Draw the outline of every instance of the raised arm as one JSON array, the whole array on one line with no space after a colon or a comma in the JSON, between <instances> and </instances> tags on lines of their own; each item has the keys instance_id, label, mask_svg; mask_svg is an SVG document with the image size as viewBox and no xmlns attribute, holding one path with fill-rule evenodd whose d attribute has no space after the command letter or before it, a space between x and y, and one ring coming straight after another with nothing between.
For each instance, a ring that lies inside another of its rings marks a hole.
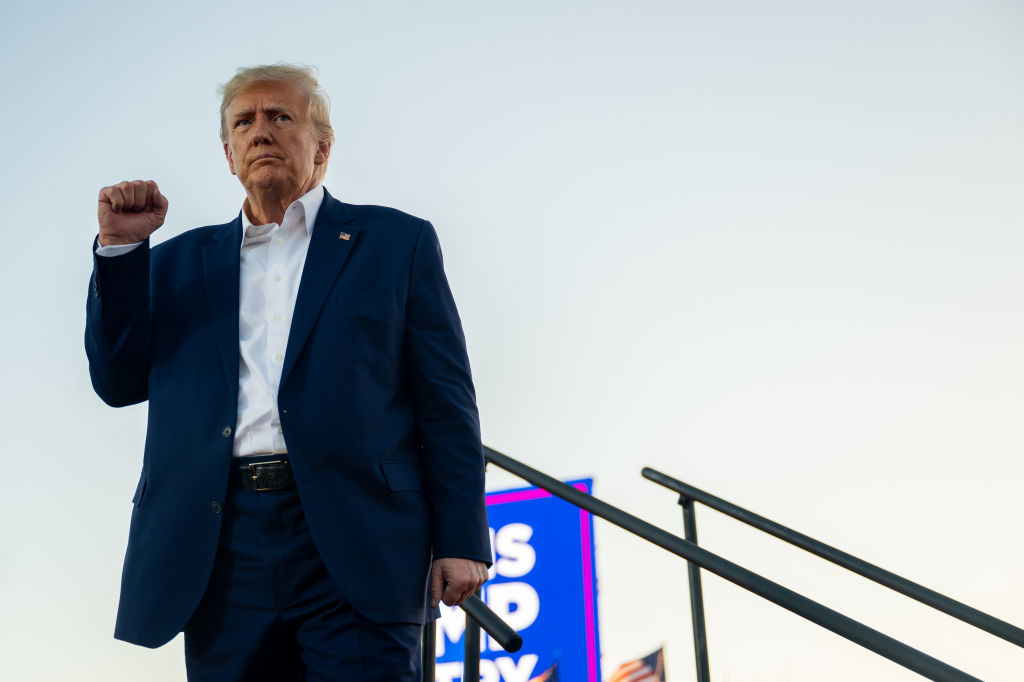
<instances>
[{"instance_id":1,"label":"raised arm","mask_svg":"<svg viewBox=\"0 0 1024 682\"><path fill-rule=\"evenodd\" d=\"M110 405L123 406L146 400L150 350L149 257L148 237L164 223L169 203L153 181L126 181L100 189L98 200L99 231L94 251L94 267L89 288L85 341L93 386L99 396ZM115 255L104 255L104 247L138 245L135 249Z\"/></svg>"}]
</instances>

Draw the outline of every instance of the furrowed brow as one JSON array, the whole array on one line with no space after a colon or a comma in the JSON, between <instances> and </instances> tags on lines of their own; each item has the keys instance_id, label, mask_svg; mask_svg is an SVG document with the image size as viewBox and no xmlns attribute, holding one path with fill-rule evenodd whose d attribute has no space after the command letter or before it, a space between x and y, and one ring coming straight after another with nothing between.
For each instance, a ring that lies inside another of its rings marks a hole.
<instances>
[{"instance_id":1,"label":"furrowed brow","mask_svg":"<svg viewBox=\"0 0 1024 682\"><path fill-rule=\"evenodd\" d=\"M253 117L254 111L252 108L248 108L244 109L241 109L230 112L230 121L236 122L242 119L250 119Z\"/></svg>"},{"instance_id":2,"label":"furrowed brow","mask_svg":"<svg viewBox=\"0 0 1024 682\"><path fill-rule=\"evenodd\" d=\"M296 113L292 108L286 105L277 103L270 102L258 107L248 107L231 112L230 119L233 123L243 119L252 119L255 115L257 110L264 111L270 118L283 113L295 117Z\"/></svg>"},{"instance_id":3,"label":"furrowed brow","mask_svg":"<svg viewBox=\"0 0 1024 682\"><path fill-rule=\"evenodd\" d=\"M267 103L264 109L268 115L272 118L277 115L282 113L290 115L294 117L295 113L292 108L283 104L271 103Z\"/></svg>"}]
</instances>

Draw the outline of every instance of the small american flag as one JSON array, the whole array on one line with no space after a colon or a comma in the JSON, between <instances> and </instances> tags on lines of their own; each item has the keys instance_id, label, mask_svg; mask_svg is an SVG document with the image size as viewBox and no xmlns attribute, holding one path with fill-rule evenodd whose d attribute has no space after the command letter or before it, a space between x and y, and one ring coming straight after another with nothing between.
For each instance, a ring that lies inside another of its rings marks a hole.
<instances>
[{"instance_id":1,"label":"small american flag","mask_svg":"<svg viewBox=\"0 0 1024 682\"><path fill-rule=\"evenodd\" d=\"M658 650L640 659L621 664L613 673L607 682L666 682L663 649Z\"/></svg>"}]
</instances>

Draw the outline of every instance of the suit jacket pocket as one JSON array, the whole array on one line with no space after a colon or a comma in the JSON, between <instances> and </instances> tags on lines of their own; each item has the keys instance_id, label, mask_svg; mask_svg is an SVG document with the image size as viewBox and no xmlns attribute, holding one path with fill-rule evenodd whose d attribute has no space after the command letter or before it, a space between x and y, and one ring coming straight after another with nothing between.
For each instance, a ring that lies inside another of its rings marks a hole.
<instances>
[{"instance_id":1,"label":"suit jacket pocket","mask_svg":"<svg viewBox=\"0 0 1024 682\"><path fill-rule=\"evenodd\" d=\"M135 492L133 496L132 501L136 506L140 505L144 497L147 486L148 478L144 473L140 478Z\"/></svg>"},{"instance_id":2,"label":"suit jacket pocket","mask_svg":"<svg viewBox=\"0 0 1024 682\"><path fill-rule=\"evenodd\" d=\"M390 491L394 492L413 491L423 491L422 475L419 464L413 461L403 460L390 460L380 462L381 469Z\"/></svg>"}]
</instances>

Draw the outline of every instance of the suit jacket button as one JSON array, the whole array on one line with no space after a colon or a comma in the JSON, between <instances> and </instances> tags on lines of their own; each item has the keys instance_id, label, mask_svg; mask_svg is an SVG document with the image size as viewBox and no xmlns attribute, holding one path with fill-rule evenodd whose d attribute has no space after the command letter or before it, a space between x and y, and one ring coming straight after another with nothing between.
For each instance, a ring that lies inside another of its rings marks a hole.
<instances>
[{"instance_id":1,"label":"suit jacket button","mask_svg":"<svg viewBox=\"0 0 1024 682\"><path fill-rule=\"evenodd\" d=\"M222 511L222 504L218 501L215 500L210 502L210 509L213 514L220 514Z\"/></svg>"},{"instance_id":2,"label":"suit jacket button","mask_svg":"<svg viewBox=\"0 0 1024 682\"><path fill-rule=\"evenodd\" d=\"M231 427L224 427L224 428L221 433L223 437L227 438L231 436L233 431Z\"/></svg>"}]
</instances>

